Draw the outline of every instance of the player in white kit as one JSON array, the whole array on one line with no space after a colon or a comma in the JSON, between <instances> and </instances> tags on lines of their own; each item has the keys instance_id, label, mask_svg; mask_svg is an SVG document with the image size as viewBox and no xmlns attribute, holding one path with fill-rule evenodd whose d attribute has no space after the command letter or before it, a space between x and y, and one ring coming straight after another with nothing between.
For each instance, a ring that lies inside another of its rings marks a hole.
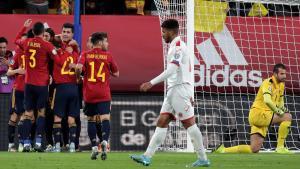
<instances>
[{"instance_id":1,"label":"player in white kit","mask_svg":"<svg viewBox=\"0 0 300 169\"><path fill-rule=\"evenodd\" d=\"M163 103L155 132L152 137L146 151L143 155L134 155L130 156L131 159L146 166L151 165L151 159L157 148L164 142L167 132L168 124L177 118L180 120L187 131L192 141L193 145L198 157L197 161L191 164L192 167L206 167L210 166L210 162L207 158L203 144L202 134L201 133L195 122L193 100L193 76L191 64L193 64L191 59L192 55L188 55L186 44L181 39L178 35L179 29L178 21L174 19L168 19L161 24L164 42L170 43L167 58L167 69L149 82L143 83L140 88L140 90L145 92L152 88L155 85L167 79L167 97L165 98Z\"/></svg>"}]
</instances>

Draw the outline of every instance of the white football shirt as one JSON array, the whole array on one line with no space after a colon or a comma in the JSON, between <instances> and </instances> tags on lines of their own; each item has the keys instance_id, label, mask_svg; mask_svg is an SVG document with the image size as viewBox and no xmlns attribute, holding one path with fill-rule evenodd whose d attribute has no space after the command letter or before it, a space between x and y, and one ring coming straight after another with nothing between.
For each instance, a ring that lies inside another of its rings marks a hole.
<instances>
[{"instance_id":1,"label":"white football shirt","mask_svg":"<svg viewBox=\"0 0 300 169\"><path fill-rule=\"evenodd\" d=\"M175 37L170 44L168 51L167 60L167 65L172 64L176 64L178 67L177 71L168 78L167 81L168 88L170 88L176 85L187 83L191 85L193 84L192 80L193 80L191 61L191 56L188 55L187 47L185 43L183 42L179 36Z\"/></svg>"}]
</instances>

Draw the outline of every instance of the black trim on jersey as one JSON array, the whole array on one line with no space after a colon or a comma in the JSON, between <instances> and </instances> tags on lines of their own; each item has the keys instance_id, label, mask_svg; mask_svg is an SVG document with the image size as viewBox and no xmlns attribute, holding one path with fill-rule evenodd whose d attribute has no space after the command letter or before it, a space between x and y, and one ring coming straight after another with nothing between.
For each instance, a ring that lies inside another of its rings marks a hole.
<instances>
[{"instance_id":1,"label":"black trim on jersey","mask_svg":"<svg viewBox=\"0 0 300 169\"><path fill-rule=\"evenodd\" d=\"M268 92L264 92L266 93L263 93L263 95L268 94L272 95L272 94Z\"/></svg>"},{"instance_id":2,"label":"black trim on jersey","mask_svg":"<svg viewBox=\"0 0 300 169\"><path fill-rule=\"evenodd\" d=\"M273 83L273 79L271 77L269 81L271 83Z\"/></svg>"},{"instance_id":3,"label":"black trim on jersey","mask_svg":"<svg viewBox=\"0 0 300 169\"><path fill-rule=\"evenodd\" d=\"M252 135L257 134L263 138L267 138L265 137L260 133L258 132L255 133L251 133L250 135Z\"/></svg>"},{"instance_id":4,"label":"black trim on jersey","mask_svg":"<svg viewBox=\"0 0 300 169\"><path fill-rule=\"evenodd\" d=\"M274 118L274 112L272 115L271 121L270 119L269 128L271 126L273 118Z\"/></svg>"}]
</instances>

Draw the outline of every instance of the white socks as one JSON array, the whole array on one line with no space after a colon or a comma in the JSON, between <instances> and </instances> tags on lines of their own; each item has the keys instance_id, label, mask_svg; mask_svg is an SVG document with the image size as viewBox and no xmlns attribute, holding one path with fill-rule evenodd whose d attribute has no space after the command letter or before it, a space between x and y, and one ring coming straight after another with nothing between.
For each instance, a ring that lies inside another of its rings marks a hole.
<instances>
[{"instance_id":1,"label":"white socks","mask_svg":"<svg viewBox=\"0 0 300 169\"><path fill-rule=\"evenodd\" d=\"M204 147L203 142L202 134L201 133L199 129L195 123L194 125L188 128L187 131L189 135L191 138L191 140L193 144L194 148L196 151L197 155L200 160L207 160L207 158Z\"/></svg>"},{"instance_id":2,"label":"white socks","mask_svg":"<svg viewBox=\"0 0 300 169\"><path fill-rule=\"evenodd\" d=\"M167 132L167 128L164 128L156 127L155 132L152 137L149 144L147 149L145 153L143 154L147 157L151 158L154 154L157 148L162 144L165 139Z\"/></svg>"}]
</instances>

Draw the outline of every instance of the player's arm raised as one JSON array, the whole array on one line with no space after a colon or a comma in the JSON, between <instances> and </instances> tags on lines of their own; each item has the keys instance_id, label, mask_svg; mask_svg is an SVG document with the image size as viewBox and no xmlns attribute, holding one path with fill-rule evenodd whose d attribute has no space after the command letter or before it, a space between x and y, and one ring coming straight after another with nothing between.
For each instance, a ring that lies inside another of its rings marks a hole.
<instances>
[{"instance_id":1,"label":"player's arm raised","mask_svg":"<svg viewBox=\"0 0 300 169\"><path fill-rule=\"evenodd\" d=\"M22 48L23 47L23 43L25 41L21 39L22 35L26 32L27 28L29 28L30 24L31 26L32 21L31 19L27 19L24 23L24 25L20 32L18 34L16 38L15 39L15 44Z\"/></svg>"}]
</instances>

